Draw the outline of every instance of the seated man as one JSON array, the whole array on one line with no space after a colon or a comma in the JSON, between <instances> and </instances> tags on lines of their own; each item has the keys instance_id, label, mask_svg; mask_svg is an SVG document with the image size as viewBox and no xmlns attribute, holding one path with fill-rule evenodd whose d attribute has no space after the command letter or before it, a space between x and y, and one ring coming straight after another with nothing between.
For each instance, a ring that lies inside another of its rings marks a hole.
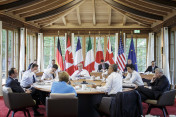
<instances>
[{"instance_id":1,"label":"seated man","mask_svg":"<svg viewBox=\"0 0 176 117\"><path fill-rule=\"evenodd\" d=\"M122 79L123 79L121 75L118 73L117 74L117 70L118 66L115 64L111 65L110 64L108 71L109 76L107 77L105 86L101 87L97 87L97 89L108 93L108 95L113 96L118 92L122 92ZM93 88L96 88L96 85L93 85Z\"/></svg>"},{"instance_id":2,"label":"seated man","mask_svg":"<svg viewBox=\"0 0 176 117\"><path fill-rule=\"evenodd\" d=\"M6 82L6 87L10 87L11 88L13 92L20 93L31 93L32 98L34 99L36 98L33 98L34 96L32 92L31 91L31 90L26 89L26 91L24 91L22 87L21 88L20 84L16 78L18 74L17 69L13 68L10 69L8 75L9 73L9 76ZM40 114L37 110L37 104L34 108L33 106L34 116L42 116L45 114Z\"/></svg>"},{"instance_id":3,"label":"seated man","mask_svg":"<svg viewBox=\"0 0 176 117\"><path fill-rule=\"evenodd\" d=\"M53 59L51 64L48 65L47 68L48 69L52 68L55 63L55 59Z\"/></svg>"},{"instance_id":4,"label":"seated man","mask_svg":"<svg viewBox=\"0 0 176 117\"><path fill-rule=\"evenodd\" d=\"M60 72L59 75L59 80L57 83L56 81L52 83L51 92L52 93L75 93L75 96L77 96L77 94L74 88L70 85L68 85L69 79L69 74L67 72L63 71L64 72Z\"/></svg>"},{"instance_id":5,"label":"seated man","mask_svg":"<svg viewBox=\"0 0 176 117\"><path fill-rule=\"evenodd\" d=\"M56 77L58 67L55 63L52 67L53 68L46 69L43 74L41 80L49 80L57 78Z\"/></svg>"},{"instance_id":6,"label":"seated man","mask_svg":"<svg viewBox=\"0 0 176 117\"><path fill-rule=\"evenodd\" d=\"M30 63L27 70L30 70L32 65L35 64L37 64L37 60L36 59L31 63Z\"/></svg>"},{"instance_id":7,"label":"seated man","mask_svg":"<svg viewBox=\"0 0 176 117\"><path fill-rule=\"evenodd\" d=\"M131 58L130 60L129 58L125 67L124 72L128 71L127 70L127 65L128 65L132 64L134 67L134 70L136 70L135 66L133 65L132 62Z\"/></svg>"},{"instance_id":8,"label":"seated man","mask_svg":"<svg viewBox=\"0 0 176 117\"><path fill-rule=\"evenodd\" d=\"M163 70L160 68L156 68L155 71L155 75L151 81L150 86L151 84L151 87L147 87L149 88L142 86L140 86L135 89L139 92L139 93L141 96L141 100L144 101L148 99L158 99L160 95L164 92L169 90L170 86L169 82L167 78L163 73Z\"/></svg>"},{"instance_id":9,"label":"seated man","mask_svg":"<svg viewBox=\"0 0 176 117\"><path fill-rule=\"evenodd\" d=\"M21 84L22 87L26 88L30 88L31 86L31 84L32 86L34 82L35 84L35 82L40 80L36 79L36 73L38 70L38 65L37 64L33 64L30 70L25 71L22 77Z\"/></svg>"},{"instance_id":10,"label":"seated man","mask_svg":"<svg viewBox=\"0 0 176 117\"><path fill-rule=\"evenodd\" d=\"M87 70L83 69L83 65L84 64L80 63L76 66L78 66L78 70L77 70L72 74L71 78L78 77L90 77L89 72Z\"/></svg>"},{"instance_id":11,"label":"seated man","mask_svg":"<svg viewBox=\"0 0 176 117\"><path fill-rule=\"evenodd\" d=\"M141 77L139 73L134 70L134 66L131 64L129 65L127 65L127 69L128 73L125 79L123 80L127 83L133 83L137 85L138 86L143 86L144 84Z\"/></svg>"},{"instance_id":12,"label":"seated man","mask_svg":"<svg viewBox=\"0 0 176 117\"><path fill-rule=\"evenodd\" d=\"M104 62L103 58L101 61L101 63L102 64L98 65L98 71L101 72L104 70L107 70L109 68L109 64Z\"/></svg>"},{"instance_id":13,"label":"seated man","mask_svg":"<svg viewBox=\"0 0 176 117\"><path fill-rule=\"evenodd\" d=\"M145 72L150 72L155 73L155 69L158 68L155 64L155 61L152 61L152 65L150 67L149 65Z\"/></svg>"}]
</instances>

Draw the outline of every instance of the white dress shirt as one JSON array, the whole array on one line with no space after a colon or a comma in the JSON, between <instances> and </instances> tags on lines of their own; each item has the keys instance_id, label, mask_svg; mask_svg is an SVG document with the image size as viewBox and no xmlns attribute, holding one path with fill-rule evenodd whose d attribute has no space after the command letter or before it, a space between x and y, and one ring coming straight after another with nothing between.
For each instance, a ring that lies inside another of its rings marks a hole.
<instances>
[{"instance_id":1,"label":"white dress shirt","mask_svg":"<svg viewBox=\"0 0 176 117\"><path fill-rule=\"evenodd\" d=\"M50 69L45 69L43 74L41 80L48 79L50 78L55 79L56 78L57 80L58 78L58 71L56 69L55 74L56 74L55 78L54 78L53 77L53 74L50 73L52 69L53 68L48 68Z\"/></svg>"},{"instance_id":2,"label":"white dress shirt","mask_svg":"<svg viewBox=\"0 0 176 117\"><path fill-rule=\"evenodd\" d=\"M77 70L72 74L71 78L78 77L76 76L82 75L86 77L90 77L89 72L87 70L83 69L82 69L80 73L79 70Z\"/></svg>"},{"instance_id":3,"label":"white dress shirt","mask_svg":"<svg viewBox=\"0 0 176 117\"><path fill-rule=\"evenodd\" d=\"M97 89L108 93L108 95L115 94L118 92L122 92L122 79L123 79L121 75L120 74L116 72L112 72L108 77L106 80L106 82L105 86L101 87L97 87Z\"/></svg>"},{"instance_id":4,"label":"white dress shirt","mask_svg":"<svg viewBox=\"0 0 176 117\"><path fill-rule=\"evenodd\" d=\"M31 86L33 83L33 77L34 75L35 81L38 81L38 79L36 79L36 74L30 70L26 70L28 71L25 71L22 77L21 84L22 87L31 87Z\"/></svg>"},{"instance_id":5,"label":"white dress shirt","mask_svg":"<svg viewBox=\"0 0 176 117\"><path fill-rule=\"evenodd\" d=\"M134 70L132 71L134 72L130 73L128 71L127 77L126 75L125 81L128 83L133 83L137 85L137 86L141 86L144 85L144 84L141 77L139 73Z\"/></svg>"}]
</instances>

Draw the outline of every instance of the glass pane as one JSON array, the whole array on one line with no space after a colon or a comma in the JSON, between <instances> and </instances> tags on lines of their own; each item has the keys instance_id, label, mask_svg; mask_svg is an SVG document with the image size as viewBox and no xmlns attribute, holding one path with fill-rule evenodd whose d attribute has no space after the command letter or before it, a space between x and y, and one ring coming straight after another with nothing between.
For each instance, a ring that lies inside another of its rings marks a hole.
<instances>
[{"instance_id":1,"label":"glass pane","mask_svg":"<svg viewBox=\"0 0 176 117\"><path fill-rule=\"evenodd\" d=\"M9 30L8 33L8 69L10 70L12 67L12 44L13 36L13 32Z\"/></svg>"},{"instance_id":2,"label":"glass pane","mask_svg":"<svg viewBox=\"0 0 176 117\"><path fill-rule=\"evenodd\" d=\"M2 78L5 78L6 72L6 53L7 55L6 50L6 45L7 41L6 43L7 37L7 31L3 29L2 32Z\"/></svg>"},{"instance_id":3,"label":"glass pane","mask_svg":"<svg viewBox=\"0 0 176 117\"><path fill-rule=\"evenodd\" d=\"M137 47L146 47L147 43L146 45L146 39L142 38L138 38L137 41Z\"/></svg>"},{"instance_id":4,"label":"glass pane","mask_svg":"<svg viewBox=\"0 0 176 117\"><path fill-rule=\"evenodd\" d=\"M65 57L66 45L65 46L66 41L65 37L59 37L60 41L61 48L63 61L65 60ZM55 49L55 53L57 49L58 37L56 37L55 42L55 46L56 44ZM55 55L56 57L56 52Z\"/></svg>"},{"instance_id":5,"label":"glass pane","mask_svg":"<svg viewBox=\"0 0 176 117\"><path fill-rule=\"evenodd\" d=\"M54 37L44 37L44 68L46 69L49 64L51 63L52 59L55 59L54 54L55 50L54 49Z\"/></svg>"}]
</instances>

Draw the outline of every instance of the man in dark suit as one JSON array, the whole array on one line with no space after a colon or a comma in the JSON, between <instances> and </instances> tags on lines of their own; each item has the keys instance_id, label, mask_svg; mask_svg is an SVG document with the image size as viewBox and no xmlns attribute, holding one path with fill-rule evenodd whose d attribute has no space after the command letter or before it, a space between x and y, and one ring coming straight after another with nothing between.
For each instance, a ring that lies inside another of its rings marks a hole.
<instances>
[{"instance_id":1,"label":"man in dark suit","mask_svg":"<svg viewBox=\"0 0 176 117\"><path fill-rule=\"evenodd\" d=\"M149 65L145 72L150 72L155 73L155 69L158 68L155 64L155 61L152 61L152 65L150 67Z\"/></svg>"},{"instance_id":2,"label":"man in dark suit","mask_svg":"<svg viewBox=\"0 0 176 117\"><path fill-rule=\"evenodd\" d=\"M27 89L24 91L22 87L21 88L20 84L17 79L16 79L18 74L17 69L13 68L11 68L8 73L9 75L9 76L6 82L6 87L10 87L11 88L13 92L22 93L31 93L31 95L33 98L33 100L35 96L36 98L35 93L31 92L31 90ZM33 106L34 116L42 116L45 114L40 114L37 110L37 104L34 108Z\"/></svg>"},{"instance_id":3,"label":"man in dark suit","mask_svg":"<svg viewBox=\"0 0 176 117\"><path fill-rule=\"evenodd\" d=\"M139 93L141 96L141 100L144 101L148 99L158 99L162 93L169 90L170 86L169 82L167 78L163 73L163 70L160 68L156 68L155 71L155 75L151 81L150 84L151 85L147 87L141 86L137 87L136 89Z\"/></svg>"},{"instance_id":4,"label":"man in dark suit","mask_svg":"<svg viewBox=\"0 0 176 117\"><path fill-rule=\"evenodd\" d=\"M98 65L98 71L101 72L104 70L107 70L109 68L109 64L104 62L103 58L101 61L101 63L102 64Z\"/></svg>"}]
</instances>

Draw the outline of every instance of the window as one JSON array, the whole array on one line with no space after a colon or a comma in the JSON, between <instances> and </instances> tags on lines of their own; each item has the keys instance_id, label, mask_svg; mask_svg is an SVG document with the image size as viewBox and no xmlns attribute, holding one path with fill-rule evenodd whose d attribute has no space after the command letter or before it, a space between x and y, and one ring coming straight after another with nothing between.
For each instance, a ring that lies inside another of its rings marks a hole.
<instances>
[{"instance_id":1,"label":"window","mask_svg":"<svg viewBox=\"0 0 176 117\"><path fill-rule=\"evenodd\" d=\"M13 54L12 50L13 44L13 32L9 30L8 31L8 68L9 70L13 67L12 62Z\"/></svg>"},{"instance_id":2,"label":"window","mask_svg":"<svg viewBox=\"0 0 176 117\"><path fill-rule=\"evenodd\" d=\"M133 38L133 40L135 48L136 55L137 59L138 71L140 72L144 72L146 69L146 55L147 51L146 53L147 47L147 42L146 38L139 38L135 39L137 38ZM131 38L126 38L126 57L128 60L128 56L131 40Z\"/></svg>"},{"instance_id":3,"label":"window","mask_svg":"<svg viewBox=\"0 0 176 117\"><path fill-rule=\"evenodd\" d=\"M7 30L3 29L2 32L2 78L6 78L6 66L7 68L6 63L6 55L7 53L6 52L6 48L7 44L6 46L7 42Z\"/></svg>"},{"instance_id":4,"label":"window","mask_svg":"<svg viewBox=\"0 0 176 117\"><path fill-rule=\"evenodd\" d=\"M46 69L49 64L51 64L52 59L56 59L57 45L58 41L58 37L44 37L44 69ZM66 44L66 40L64 36L61 36L59 37L60 41L61 48L63 60L63 62L65 58Z\"/></svg>"},{"instance_id":5,"label":"window","mask_svg":"<svg viewBox=\"0 0 176 117\"><path fill-rule=\"evenodd\" d=\"M110 36L110 40L112 48L113 56L115 56L115 36ZM107 41L107 43L108 43L108 42Z\"/></svg>"}]
</instances>

